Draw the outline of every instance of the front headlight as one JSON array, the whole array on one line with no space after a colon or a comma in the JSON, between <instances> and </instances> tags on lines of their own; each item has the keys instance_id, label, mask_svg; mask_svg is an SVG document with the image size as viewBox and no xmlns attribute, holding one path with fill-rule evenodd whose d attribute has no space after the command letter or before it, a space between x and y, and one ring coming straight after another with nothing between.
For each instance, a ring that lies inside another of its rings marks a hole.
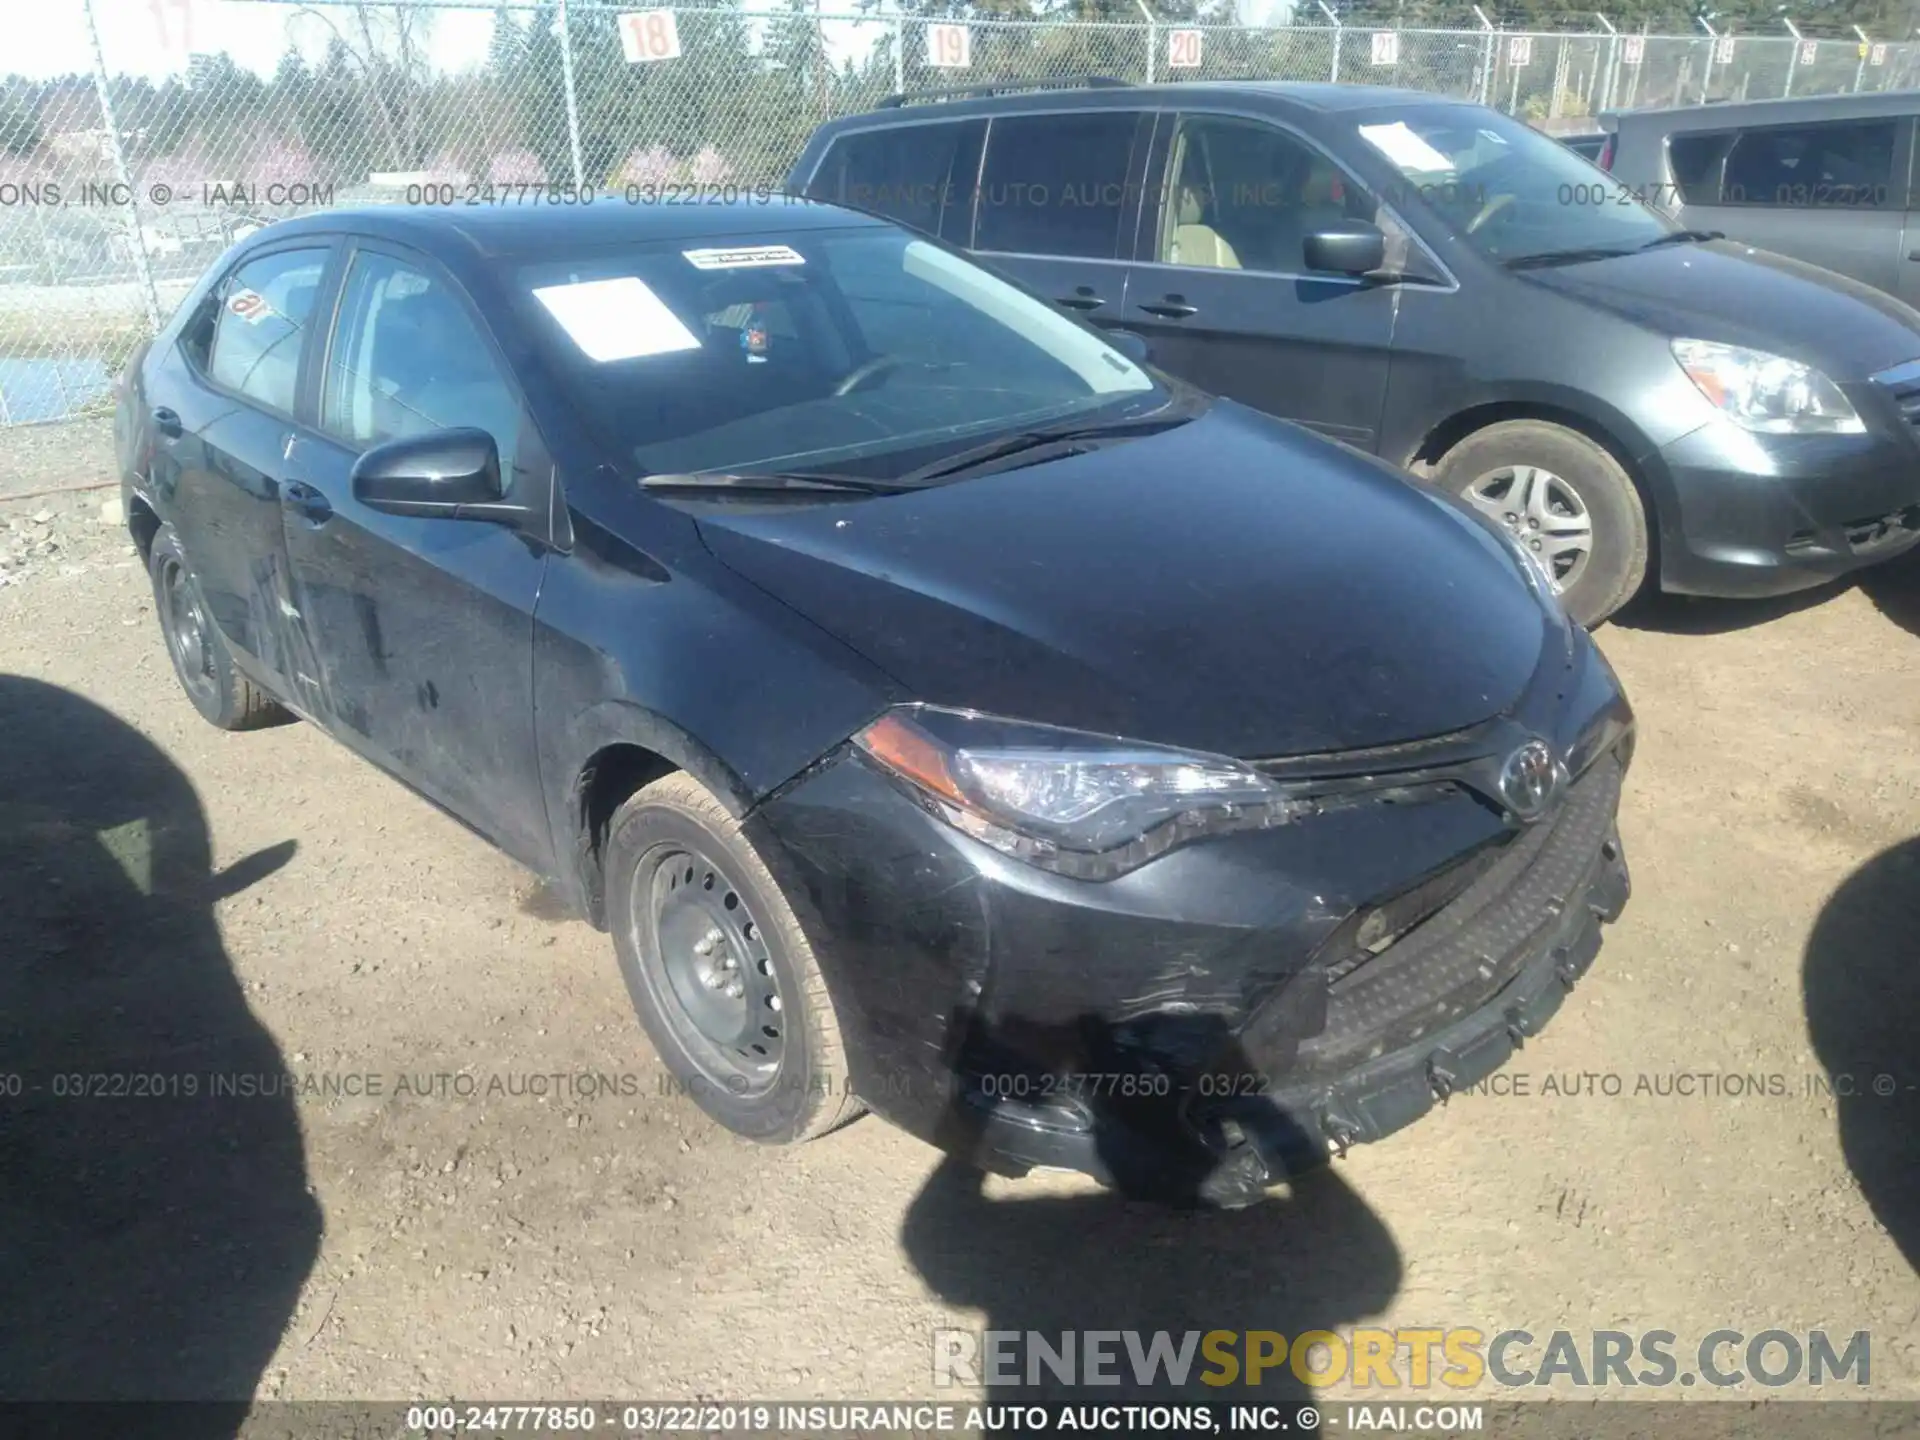
<instances>
[{"instance_id":1,"label":"front headlight","mask_svg":"<svg viewBox=\"0 0 1920 1440\"><path fill-rule=\"evenodd\" d=\"M1085 880L1113 878L1198 835L1284 824L1309 807L1284 797L1278 786L1239 761L927 705L896 707L853 738L864 755L907 785L926 807L955 827L1012 857Z\"/></svg>"},{"instance_id":2,"label":"front headlight","mask_svg":"<svg viewBox=\"0 0 1920 1440\"><path fill-rule=\"evenodd\" d=\"M1865 425L1835 383L1819 370L1797 361L1759 351L1697 339L1674 339L1671 348L1678 363L1709 401L1736 423L1753 432L1781 434L1862 433Z\"/></svg>"}]
</instances>

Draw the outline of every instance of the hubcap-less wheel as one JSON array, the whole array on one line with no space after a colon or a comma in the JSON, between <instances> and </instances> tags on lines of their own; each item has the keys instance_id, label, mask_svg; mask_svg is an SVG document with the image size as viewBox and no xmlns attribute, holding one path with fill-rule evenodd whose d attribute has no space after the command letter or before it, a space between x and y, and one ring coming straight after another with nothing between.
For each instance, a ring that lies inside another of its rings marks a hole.
<instances>
[{"instance_id":1,"label":"hubcap-less wheel","mask_svg":"<svg viewBox=\"0 0 1920 1440\"><path fill-rule=\"evenodd\" d=\"M1557 592L1563 592L1577 582L1592 558L1593 528L1586 506L1572 486L1558 475L1536 466L1512 465L1498 468L1476 479L1465 491L1465 499L1502 526L1537 557Z\"/></svg>"},{"instance_id":2,"label":"hubcap-less wheel","mask_svg":"<svg viewBox=\"0 0 1920 1440\"><path fill-rule=\"evenodd\" d=\"M752 913L742 893L718 863L694 850L667 846L634 870L630 908L637 952L657 956L667 980L667 1017L711 1081L736 1096L762 1093L775 1082L784 1055L787 1017L760 920Z\"/></svg>"},{"instance_id":3,"label":"hubcap-less wheel","mask_svg":"<svg viewBox=\"0 0 1920 1440\"><path fill-rule=\"evenodd\" d=\"M211 703L217 700L218 678L214 666L208 620L183 567L177 559L169 559L164 563L161 588L166 609L166 631L169 647L182 683L196 701Z\"/></svg>"}]
</instances>

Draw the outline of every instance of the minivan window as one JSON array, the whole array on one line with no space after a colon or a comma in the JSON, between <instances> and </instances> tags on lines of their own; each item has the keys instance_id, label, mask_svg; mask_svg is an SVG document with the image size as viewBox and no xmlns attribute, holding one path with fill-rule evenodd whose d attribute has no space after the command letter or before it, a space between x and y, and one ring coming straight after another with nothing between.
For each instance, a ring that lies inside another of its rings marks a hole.
<instances>
[{"instance_id":1,"label":"minivan window","mask_svg":"<svg viewBox=\"0 0 1920 1440\"><path fill-rule=\"evenodd\" d=\"M1057 420L1162 405L1168 397L1147 374L1084 326L943 247L895 230L875 228L792 233L780 242L658 244L523 267L514 278L522 312L582 418L647 473L860 468L876 476L898 473L952 445Z\"/></svg>"},{"instance_id":2,"label":"minivan window","mask_svg":"<svg viewBox=\"0 0 1920 1440\"><path fill-rule=\"evenodd\" d=\"M917 123L845 134L836 139L806 188L807 196L878 213L915 229L964 245L970 241L971 195L977 175L984 121Z\"/></svg>"},{"instance_id":3,"label":"minivan window","mask_svg":"<svg viewBox=\"0 0 1920 1440\"><path fill-rule=\"evenodd\" d=\"M1669 162L1675 189L1681 202L1687 204L1718 204L1720 193L1720 166L1734 138L1733 134L1718 132L1673 134L1667 141Z\"/></svg>"},{"instance_id":4,"label":"minivan window","mask_svg":"<svg viewBox=\"0 0 1920 1440\"><path fill-rule=\"evenodd\" d=\"M1210 268L1295 272L1304 268L1304 240L1309 233L1346 219L1373 220L1378 203L1319 151L1274 127L1255 121L1218 117L1194 117L1181 121L1168 164L1169 185L1163 198L1157 259L1163 263Z\"/></svg>"},{"instance_id":5,"label":"minivan window","mask_svg":"<svg viewBox=\"0 0 1920 1440\"><path fill-rule=\"evenodd\" d=\"M1136 113L1101 111L994 117L988 131L987 152L981 171L974 246L978 250L1112 260L1118 256L1132 147L1139 120Z\"/></svg>"},{"instance_id":6,"label":"minivan window","mask_svg":"<svg viewBox=\"0 0 1920 1440\"><path fill-rule=\"evenodd\" d=\"M1874 208L1888 205L1892 198L1896 121L1891 120L1762 128L1739 132L1727 157L1720 199L1723 204L1785 208Z\"/></svg>"},{"instance_id":7,"label":"minivan window","mask_svg":"<svg viewBox=\"0 0 1920 1440\"><path fill-rule=\"evenodd\" d=\"M278 412L291 413L294 409L302 347L329 252L317 248L274 252L243 264L220 288L218 310L205 363L208 379Z\"/></svg>"},{"instance_id":8,"label":"minivan window","mask_svg":"<svg viewBox=\"0 0 1920 1440\"><path fill-rule=\"evenodd\" d=\"M1467 242L1486 256L1506 260L1591 250L1630 251L1672 232L1672 223L1635 199L1624 188L1558 142L1520 122L1473 106L1408 106L1364 116L1357 122L1358 137L1384 157L1405 182L1399 193L1441 215Z\"/></svg>"}]
</instances>

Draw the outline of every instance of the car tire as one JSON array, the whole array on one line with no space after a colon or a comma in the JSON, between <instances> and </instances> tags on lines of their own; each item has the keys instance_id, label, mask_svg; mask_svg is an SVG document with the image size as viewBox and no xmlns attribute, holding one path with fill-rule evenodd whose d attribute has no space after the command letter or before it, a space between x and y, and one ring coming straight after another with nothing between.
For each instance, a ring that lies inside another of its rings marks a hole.
<instances>
[{"instance_id":1,"label":"car tire","mask_svg":"<svg viewBox=\"0 0 1920 1440\"><path fill-rule=\"evenodd\" d=\"M212 620L198 584L169 526L159 529L149 550L149 570L159 622L178 681L196 710L213 726L228 731L248 730L289 721L294 717L267 693L238 671L223 636Z\"/></svg>"},{"instance_id":2,"label":"car tire","mask_svg":"<svg viewBox=\"0 0 1920 1440\"><path fill-rule=\"evenodd\" d=\"M639 1018L674 1081L720 1124L739 1135L763 1143L788 1144L817 1138L859 1116L862 1108L851 1092L840 1025L814 952L776 878L726 808L692 776L677 772L640 789L615 812L605 841L606 913L622 973Z\"/></svg>"},{"instance_id":3,"label":"car tire","mask_svg":"<svg viewBox=\"0 0 1920 1440\"><path fill-rule=\"evenodd\" d=\"M1549 559L1557 539L1565 545L1577 544L1583 530L1589 546L1583 556L1561 551L1566 580L1556 576L1564 606L1575 621L1589 627L1598 625L1632 599L1645 582L1649 557L1648 519L1635 484L1611 453L1587 436L1548 421L1522 420L1496 423L1466 437L1445 454L1434 470L1434 483L1473 506Z\"/></svg>"}]
</instances>

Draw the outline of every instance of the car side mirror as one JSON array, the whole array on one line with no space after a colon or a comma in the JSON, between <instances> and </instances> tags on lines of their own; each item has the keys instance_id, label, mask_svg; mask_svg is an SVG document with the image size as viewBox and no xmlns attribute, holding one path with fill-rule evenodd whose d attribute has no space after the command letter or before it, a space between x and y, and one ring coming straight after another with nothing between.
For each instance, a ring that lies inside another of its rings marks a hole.
<instances>
[{"instance_id":1,"label":"car side mirror","mask_svg":"<svg viewBox=\"0 0 1920 1440\"><path fill-rule=\"evenodd\" d=\"M461 426L393 440L366 450L353 466L350 479L353 498L369 508L394 515L476 520L517 525L529 515L525 506L506 497L498 451L493 437L485 430Z\"/></svg>"},{"instance_id":2,"label":"car side mirror","mask_svg":"<svg viewBox=\"0 0 1920 1440\"><path fill-rule=\"evenodd\" d=\"M1366 221L1343 221L1307 235L1304 240L1303 259L1308 270L1358 276L1381 269L1385 264L1386 243L1384 233L1376 226Z\"/></svg>"},{"instance_id":3,"label":"car side mirror","mask_svg":"<svg viewBox=\"0 0 1920 1440\"><path fill-rule=\"evenodd\" d=\"M1136 332L1122 329L1105 331L1105 337L1110 345L1136 364L1143 365L1149 362L1150 346L1146 338Z\"/></svg>"}]
</instances>

